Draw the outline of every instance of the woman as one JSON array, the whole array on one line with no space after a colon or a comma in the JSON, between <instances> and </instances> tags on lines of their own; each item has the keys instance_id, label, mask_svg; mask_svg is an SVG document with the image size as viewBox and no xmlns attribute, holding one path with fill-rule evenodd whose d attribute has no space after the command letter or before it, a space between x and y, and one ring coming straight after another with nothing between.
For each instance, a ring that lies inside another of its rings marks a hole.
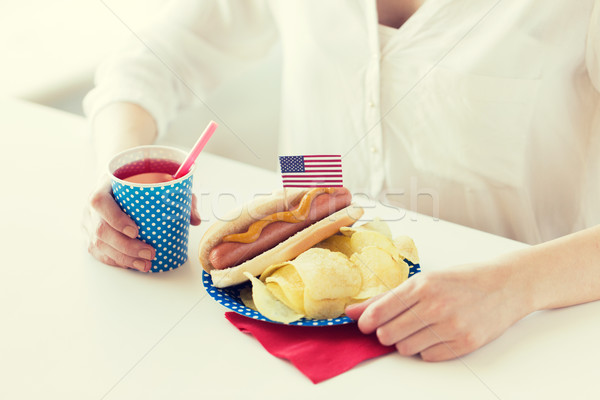
<instances>
[{"instance_id":1,"label":"woman","mask_svg":"<svg viewBox=\"0 0 600 400\"><path fill-rule=\"evenodd\" d=\"M282 153L343 153L346 185L353 191L381 198L405 192L411 179L429 190L435 202L421 195L418 211L535 245L531 248L483 263L418 275L385 296L346 310L365 333L376 331L381 343L395 345L402 355L420 354L425 360L442 360L463 355L494 339L517 320L533 311L600 299L599 209L600 189L598 126L592 123L598 112L600 7L592 0L570 3L557 0L489 0L271 1L178 1L161 22L139 37L138 45L108 60L98 72L97 87L86 97L85 108L91 119L100 161L127 147L151 143L166 132L168 124L177 112L265 56L279 42L282 50ZM138 229L115 205L105 184L92 198L87 226L91 239L90 252L104 263L147 271L154 249L134 239Z\"/></svg>"}]
</instances>

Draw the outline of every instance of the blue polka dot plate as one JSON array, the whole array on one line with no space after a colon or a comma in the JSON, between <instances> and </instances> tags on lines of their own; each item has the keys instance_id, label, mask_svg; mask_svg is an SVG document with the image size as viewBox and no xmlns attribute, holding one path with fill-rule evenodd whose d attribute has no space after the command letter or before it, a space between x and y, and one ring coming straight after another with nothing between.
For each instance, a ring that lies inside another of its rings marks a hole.
<instances>
[{"instance_id":1,"label":"blue polka dot plate","mask_svg":"<svg viewBox=\"0 0 600 400\"><path fill-rule=\"evenodd\" d=\"M223 306L241 315L258 320L274 323L280 323L267 318L260 313L245 306L241 299L240 295L241 291L251 286L250 282L226 288L216 288L213 284L212 277L207 272L203 271L203 284L207 292L212 298ZM355 322L346 316L339 316L341 317L330 319L323 319L317 320L304 318L290 323L287 325L306 326L327 326L347 324ZM420 272L420 264L414 264L407 260L404 260L410 265L409 278L416 273Z\"/></svg>"}]
</instances>

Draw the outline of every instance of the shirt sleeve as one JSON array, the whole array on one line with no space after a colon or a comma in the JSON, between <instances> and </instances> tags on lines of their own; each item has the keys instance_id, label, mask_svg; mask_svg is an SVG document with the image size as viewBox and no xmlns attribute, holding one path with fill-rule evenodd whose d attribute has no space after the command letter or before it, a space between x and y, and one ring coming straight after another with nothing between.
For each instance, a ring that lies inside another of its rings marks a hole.
<instances>
[{"instance_id":1,"label":"shirt sleeve","mask_svg":"<svg viewBox=\"0 0 600 400\"><path fill-rule=\"evenodd\" d=\"M165 134L169 123L179 110L204 101L203 97L225 80L233 78L252 65L267 56L277 42L277 32L266 1L256 0L177 0L163 11L160 18L138 33L133 31L131 42L102 63L96 72L94 89L88 93L83 102L84 111L90 120L108 104L121 101L135 103L147 110L156 121L159 135Z\"/></svg>"}]
</instances>

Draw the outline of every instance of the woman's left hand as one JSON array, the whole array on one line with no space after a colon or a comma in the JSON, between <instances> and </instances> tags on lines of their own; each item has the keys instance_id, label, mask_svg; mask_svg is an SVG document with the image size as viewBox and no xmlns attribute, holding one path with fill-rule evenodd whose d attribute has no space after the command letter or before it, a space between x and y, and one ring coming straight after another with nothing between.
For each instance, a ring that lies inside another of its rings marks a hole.
<instances>
[{"instance_id":1,"label":"woman's left hand","mask_svg":"<svg viewBox=\"0 0 600 400\"><path fill-rule=\"evenodd\" d=\"M512 278L509 266L499 263L491 264L471 264L440 271L419 273L389 292L365 302L347 307L346 313L350 318L357 320L360 330L366 334L375 332L382 345L394 345L400 354L410 356L420 354L425 361L440 361L456 358L476 350L501 335L507 328L532 311L527 289L519 286L524 282Z\"/></svg>"}]
</instances>

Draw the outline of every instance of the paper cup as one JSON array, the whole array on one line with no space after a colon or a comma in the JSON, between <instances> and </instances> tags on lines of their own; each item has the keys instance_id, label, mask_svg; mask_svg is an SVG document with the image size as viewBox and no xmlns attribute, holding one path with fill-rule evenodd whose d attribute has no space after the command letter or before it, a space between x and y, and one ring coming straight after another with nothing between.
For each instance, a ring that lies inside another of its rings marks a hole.
<instances>
[{"instance_id":1,"label":"paper cup","mask_svg":"<svg viewBox=\"0 0 600 400\"><path fill-rule=\"evenodd\" d=\"M176 269L187 261L192 191L192 183L194 166L192 166L189 173L179 179L167 182L146 184L134 183L122 180L126 177L145 172L165 172L173 175L176 169L184 160L187 154L179 149L163 146L142 146L127 150L115 156L109 163L108 167L112 182L113 196L121 209L133 219L139 228L138 238L152 246L157 251L150 272L161 272Z\"/></svg>"}]
</instances>

